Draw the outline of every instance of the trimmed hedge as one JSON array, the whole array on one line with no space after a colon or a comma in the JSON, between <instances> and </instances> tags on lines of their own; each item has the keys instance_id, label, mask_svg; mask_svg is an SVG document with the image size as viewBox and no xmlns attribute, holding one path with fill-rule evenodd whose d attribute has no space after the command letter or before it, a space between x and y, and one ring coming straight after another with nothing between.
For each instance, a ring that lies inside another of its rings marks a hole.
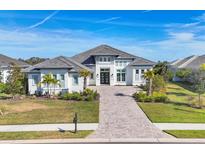
<instances>
[{"instance_id":1,"label":"trimmed hedge","mask_svg":"<svg viewBox=\"0 0 205 154\"><path fill-rule=\"evenodd\" d=\"M167 95L162 93L156 92L154 92L152 96L148 96L146 93L142 92L138 92L134 94L133 93L133 97L137 100L135 101L142 102L167 102L168 100L168 99Z\"/></svg>"},{"instance_id":2,"label":"trimmed hedge","mask_svg":"<svg viewBox=\"0 0 205 154\"><path fill-rule=\"evenodd\" d=\"M81 93L76 92L70 93L63 93L65 94L61 95L61 99L68 100L84 101L90 101L99 100L99 93L98 95L97 91L93 91L93 90L86 88L88 89L86 89Z\"/></svg>"}]
</instances>

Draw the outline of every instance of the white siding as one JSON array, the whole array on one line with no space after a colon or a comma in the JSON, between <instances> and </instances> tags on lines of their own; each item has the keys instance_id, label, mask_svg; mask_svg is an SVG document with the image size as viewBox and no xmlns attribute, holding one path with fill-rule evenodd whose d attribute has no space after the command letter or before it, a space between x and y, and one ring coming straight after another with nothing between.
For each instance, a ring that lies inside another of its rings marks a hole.
<instances>
[{"instance_id":1,"label":"white siding","mask_svg":"<svg viewBox=\"0 0 205 154\"><path fill-rule=\"evenodd\" d=\"M36 94L34 93L38 90L38 86L39 85L33 84L33 77L31 76L36 75L37 75L40 82L40 74L34 73L30 74L28 74L28 88L29 94Z\"/></svg>"},{"instance_id":2,"label":"white siding","mask_svg":"<svg viewBox=\"0 0 205 154\"><path fill-rule=\"evenodd\" d=\"M139 85L147 83L146 82L146 80L141 76L143 76L142 71L143 69L145 72L149 69L152 69L152 67L148 66L136 66L134 67L135 66L131 67L132 71L132 85ZM139 75L137 78L136 74L136 70L139 70Z\"/></svg>"},{"instance_id":3,"label":"white siding","mask_svg":"<svg viewBox=\"0 0 205 154\"><path fill-rule=\"evenodd\" d=\"M3 68L1 69L2 73L2 82L5 83L7 82L7 79L9 75L9 69L7 68Z\"/></svg>"},{"instance_id":4,"label":"white siding","mask_svg":"<svg viewBox=\"0 0 205 154\"><path fill-rule=\"evenodd\" d=\"M79 92L83 91L83 87L84 81L82 77L80 77L78 73L69 73L68 76L68 86L69 92ZM78 75L79 76L78 79L78 84L76 85L73 84L73 75Z\"/></svg>"},{"instance_id":5,"label":"white siding","mask_svg":"<svg viewBox=\"0 0 205 154\"><path fill-rule=\"evenodd\" d=\"M60 92L78 92L83 91L83 80L80 76L78 79L78 85L74 85L72 84L73 76L74 74L78 74L79 73L71 73L66 69L41 69L39 73L39 82L43 80L43 76L50 73L57 75L57 79L60 80L60 75L64 75L64 87L62 87L56 86L55 88L53 87L50 88L53 94L55 90L56 95L57 94ZM42 91L42 93L44 93L48 91L47 87L43 85L40 88L36 85L32 84L33 82L32 75L34 74L30 73L28 75L29 93L31 94L35 94L35 91L40 90L38 91Z\"/></svg>"}]
</instances>

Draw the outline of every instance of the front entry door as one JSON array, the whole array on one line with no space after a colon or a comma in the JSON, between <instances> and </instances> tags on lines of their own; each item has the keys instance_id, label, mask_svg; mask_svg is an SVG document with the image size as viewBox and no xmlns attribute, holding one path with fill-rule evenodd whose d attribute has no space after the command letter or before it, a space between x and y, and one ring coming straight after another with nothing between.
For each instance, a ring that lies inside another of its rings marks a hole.
<instances>
[{"instance_id":1,"label":"front entry door","mask_svg":"<svg viewBox=\"0 0 205 154\"><path fill-rule=\"evenodd\" d=\"M100 84L110 84L110 73L109 69L101 69L100 72Z\"/></svg>"}]
</instances>

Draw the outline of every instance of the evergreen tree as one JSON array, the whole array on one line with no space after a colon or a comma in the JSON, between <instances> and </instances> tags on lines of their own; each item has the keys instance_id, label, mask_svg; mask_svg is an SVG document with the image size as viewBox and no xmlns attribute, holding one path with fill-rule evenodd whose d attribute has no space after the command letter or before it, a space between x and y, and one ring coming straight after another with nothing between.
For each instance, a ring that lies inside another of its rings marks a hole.
<instances>
[{"instance_id":1,"label":"evergreen tree","mask_svg":"<svg viewBox=\"0 0 205 154\"><path fill-rule=\"evenodd\" d=\"M11 64L13 65L10 67L9 76L8 75L6 86L7 84L6 88L7 87L6 89L7 93L12 94L14 96L16 94L23 94L25 93L24 88L24 75L21 71L21 68L19 66Z\"/></svg>"}]
</instances>

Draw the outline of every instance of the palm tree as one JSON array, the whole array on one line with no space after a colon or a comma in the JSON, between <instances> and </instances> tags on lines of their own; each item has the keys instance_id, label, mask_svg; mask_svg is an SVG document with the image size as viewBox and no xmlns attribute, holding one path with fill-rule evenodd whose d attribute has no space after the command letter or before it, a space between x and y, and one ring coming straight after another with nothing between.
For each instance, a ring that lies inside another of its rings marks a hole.
<instances>
[{"instance_id":1,"label":"palm tree","mask_svg":"<svg viewBox=\"0 0 205 154\"><path fill-rule=\"evenodd\" d=\"M152 85L153 79L155 75L153 70L148 70L148 71L144 73L143 77L147 80L149 81L149 85L148 94L150 97L152 94Z\"/></svg>"},{"instance_id":2,"label":"palm tree","mask_svg":"<svg viewBox=\"0 0 205 154\"><path fill-rule=\"evenodd\" d=\"M80 77L83 77L84 81L84 84L83 89L85 90L87 86L87 77L90 76L91 73L89 73L91 72L85 69L84 69L80 71Z\"/></svg>"},{"instance_id":3,"label":"palm tree","mask_svg":"<svg viewBox=\"0 0 205 154\"><path fill-rule=\"evenodd\" d=\"M60 80L58 80L54 78L52 79L52 83L54 86L54 96L55 94L56 86L57 86L61 87Z\"/></svg>"},{"instance_id":4,"label":"palm tree","mask_svg":"<svg viewBox=\"0 0 205 154\"><path fill-rule=\"evenodd\" d=\"M50 87L53 82L53 77L52 73L48 73L50 74L47 74L43 76L43 79L40 83L39 81L39 85L43 84L44 85L47 87L48 93L50 97Z\"/></svg>"}]
</instances>

